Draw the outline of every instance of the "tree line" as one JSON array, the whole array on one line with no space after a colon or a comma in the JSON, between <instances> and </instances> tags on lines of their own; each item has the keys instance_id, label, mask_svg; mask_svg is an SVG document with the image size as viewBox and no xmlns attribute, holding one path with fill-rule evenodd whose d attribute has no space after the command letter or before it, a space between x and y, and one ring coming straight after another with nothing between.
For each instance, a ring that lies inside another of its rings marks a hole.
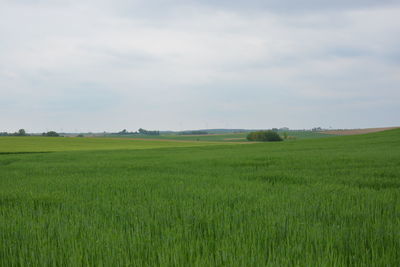
<instances>
[{"instance_id":1,"label":"tree line","mask_svg":"<svg viewBox=\"0 0 400 267\"><path fill-rule=\"evenodd\" d=\"M0 132L0 136L31 136L30 134L26 133L25 129L20 129L16 132L12 133L4 132ZM53 131L48 131L50 132L46 132L42 133L42 136L52 137L56 137L60 136L57 132Z\"/></svg>"},{"instance_id":2,"label":"tree line","mask_svg":"<svg viewBox=\"0 0 400 267\"><path fill-rule=\"evenodd\" d=\"M20 129L16 132L12 133L2 132L0 132L0 136L29 136L24 129Z\"/></svg>"},{"instance_id":3,"label":"tree line","mask_svg":"<svg viewBox=\"0 0 400 267\"><path fill-rule=\"evenodd\" d=\"M160 131L156 130L148 130L141 128L137 130L139 131L134 132L130 132L125 129L124 129L121 131L116 133L112 133L112 135L145 135L152 135L156 136L160 135Z\"/></svg>"}]
</instances>

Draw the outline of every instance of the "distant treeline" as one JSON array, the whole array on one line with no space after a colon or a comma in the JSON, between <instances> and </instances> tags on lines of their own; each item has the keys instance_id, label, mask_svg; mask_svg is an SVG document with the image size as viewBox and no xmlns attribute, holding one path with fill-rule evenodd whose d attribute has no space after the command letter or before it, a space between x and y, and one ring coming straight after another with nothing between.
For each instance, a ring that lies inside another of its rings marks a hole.
<instances>
[{"instance_id":1,"label":"distant treeline","mask_svg":"<svg viewBox=\"0 0 400 267\"><path fill-rule=\"evenodd\" d=\"M60 136L57 132L53 131L48 131L50 132L45 133L47 132L42 133L42 136L51 137L58 137Z\"/></svg>"},{"instance_id":2,"label":"distant treeline","mask_svg":"<svg viewBox=\"0 0 400 267\"><path fill-rule=\"evenodd\" d=\"M160 135L160 132L158 130L152 131L146 130L141 128L138 130L139 134L148 135Z\"/></svg>"},{"instance_id":3,"label":"distant treeline","mask_svg":"<svg viewBox=\"0 0 400 267\"><path fill-rule=\"evenodd\" d=\"M146 130L142 128L141 127L138 131L134 132L130 132L125 129L119 132L115 133L110 133L113 135L160 135L160 131L152 131Z\"/></svg>"},{"instance_id":4,"label":"distant treeline","mask_svg":"<svg viewBox=\"0 0 400 267\"><path fill-rule=\"evenodd\" d=\"M20 129L19 131L14 133L0 132L0 136L29 136L24 129Z\"/></svg>"},{"instance_id":5,"label":"distant treeline","mask_svg":"<svg viewBox=\"0 0 400 267\"><path fill-rule=\"evenodd\" d=\"M195 130L193 131L187 131L179 132L178 135L207 135L208 133L207 131Z\"/></svg>"},{"instance_id":6,"label":"distant treeline","mask_svg":"<svg viewBox=\"0 0 400 267\"><path fill-rule=\"evenodd\" d=\"M37 136L37 134L27 134L25 130L24 129L20 129L19 131L14 133L0 132L0 136ZM60 136L57 132L53 131L48 131L50 132L46 132L42 133L42 136L52 137L56 137Z\"/></svg>"}]
</instances>

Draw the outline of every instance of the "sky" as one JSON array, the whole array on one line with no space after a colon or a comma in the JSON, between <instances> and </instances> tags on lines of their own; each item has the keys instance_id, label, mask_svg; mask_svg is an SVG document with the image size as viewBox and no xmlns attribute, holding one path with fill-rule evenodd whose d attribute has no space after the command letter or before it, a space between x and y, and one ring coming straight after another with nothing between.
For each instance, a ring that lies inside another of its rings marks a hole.
<instances>
[{"instance_id":1,"label":"sky","mask_svg":"<svg viewBox=\"0 0 400 267\"><path fill-rule=\"evenodd\" d=\"M274 127L301 129L316 127L331 128L359 128L400 126L400 2L392 0L300 0L296 1L282 0L152 0L0 0L0 131L12 132L22 128L30 132L56 131L67 132L92 132L146 129L171 130L226 128L266 129Z\"/></svg>"}]
</instances>

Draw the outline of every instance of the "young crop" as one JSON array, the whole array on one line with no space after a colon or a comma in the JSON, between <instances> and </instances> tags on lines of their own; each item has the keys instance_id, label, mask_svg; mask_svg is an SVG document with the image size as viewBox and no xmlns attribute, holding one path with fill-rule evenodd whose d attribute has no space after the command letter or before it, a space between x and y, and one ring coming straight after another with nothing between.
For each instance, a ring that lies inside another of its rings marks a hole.
<instances>
[{"instance_id":1,"label":"young crop","mask_svg":"<svg viewBox=\"0 0 400 267\"><path fill-rule=\"evenodd\" d=\"M287 142L217 145L213 144L181 147L161 147L158 142L146 144L129 140L116 140L88 138L46 138L0 137L0 266L397 266L400 261L400 129L376 134L303 140ZM39 141L45 151L59 151L48 153L26 153L35 150ZM78 144L82 147L83 151L65 151Z\"/></svg>"}]
</instances>

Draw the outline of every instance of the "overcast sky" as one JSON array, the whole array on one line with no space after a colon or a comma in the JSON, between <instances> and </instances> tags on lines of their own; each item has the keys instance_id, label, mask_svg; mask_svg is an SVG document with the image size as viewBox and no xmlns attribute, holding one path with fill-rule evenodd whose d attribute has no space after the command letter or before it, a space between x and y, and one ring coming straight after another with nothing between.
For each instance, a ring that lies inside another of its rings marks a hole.
<instances>
[{"instance_id":1,"label":"overcast sky","mask_svg":"<svg viewBox=\"0 0 400 267\"><path fill-rule=\"evenodd\" d=\"M174 130L212 128L269 128L273 127L308 128L312 127L355 128L389 126L400 126L400 6L399 1L371 0L245 0L153 0L0 0L0 131L14 131L24 127L28 132L57 131L114 131L123 129L136 130L140 127L149 129Z\"/></svg>"}]
</instances>

